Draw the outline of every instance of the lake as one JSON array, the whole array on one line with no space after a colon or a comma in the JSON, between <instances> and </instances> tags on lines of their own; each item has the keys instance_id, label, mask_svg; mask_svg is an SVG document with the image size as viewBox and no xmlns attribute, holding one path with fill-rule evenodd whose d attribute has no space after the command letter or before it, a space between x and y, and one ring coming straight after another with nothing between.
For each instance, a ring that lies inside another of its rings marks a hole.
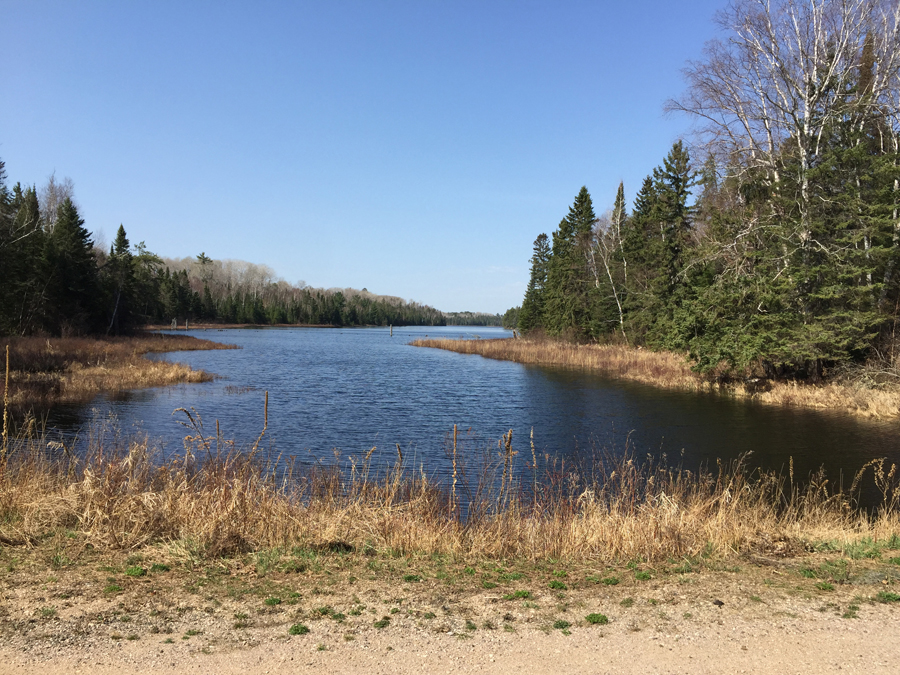
<instances>
[{"instance_id":1,"label":"lake","mask_svg":"<svg viewBox=\"0 0 900 675\"><path fill-rule=\"evenodd\" d=\"M198 337L239 345L241 350L182 352L152 356L177 361L221 376L213 382L143 390L99 397L88 407L59 407L50 413L48 425L69 432L85 428L94 419L115 416L124 431L135 427L160 440L167 451L179 452L186 432L172 411L181 407L197 409L212 436L218 419L224 436L249 446L262 431L264 396L269 391L269 421L266 446L269 451L301 462L334 461L335 454L360 456L376 446L373 458L384 465L395 461L397 445L430 475L443 478L448 474L447 441L455 423L471 448L494 444L509 428L513 430L513 447L529 458L528 435L533 428L537 455L573 459L598 450L621 454L627 449L641 457L648 453L692 469L751 452L750 465L781 471L793 457L796 476L804 477L821 466L847 486L858 468L872 458L885 457L900 465L900 423L872 421L841 413L771 407L712 394L673 392L567 369L536 367L408 345L419 337L493 338L511 335L503 329L478 327L395 327L391 336L388 328L325 329L317 328L240 329L187 331Z\"/></svg>"}]
</instances>

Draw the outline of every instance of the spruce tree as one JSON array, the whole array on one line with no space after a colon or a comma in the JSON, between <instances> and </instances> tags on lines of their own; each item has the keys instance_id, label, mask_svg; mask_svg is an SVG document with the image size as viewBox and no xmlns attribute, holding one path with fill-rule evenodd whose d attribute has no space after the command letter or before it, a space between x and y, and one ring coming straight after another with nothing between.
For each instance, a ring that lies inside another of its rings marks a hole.
<instances>
[{"instance_id":1,"label":"spruce tree","mask_svg":"<svg viewBox=\"0 0 900 675\"><path fill-rule=\"evenodd\" d=\"M521 309L518 313L517 321L518 329L524 333L544 327L545 294L550 256L549 241L547 235L542 233L536 239L533 245L533 251L530 278Z\"/></svg>"},{"instance_id":2,"label":"spruce tree","mask_svg":"<svg viewBox=\"0 0 900 675\"><path fill-rule=\"evenodd\" d=\"M45 325L52 334L71 335L84 334L96 329L98 322L98 283L96 262L92 252L93 243L72 200L68 198L58 207L56 222L45 244L43 258L44 269L47 282Z\"/></svg>"},{"instance_id":3,"label":"spruce tree","mask_svg":"<svg viewBox=\"0 0 900 675\"><path fill-rule=\"evenodd\" d=\"M108 259L105 268L105 275L109 290L110 318L106 329L107 333L119 334L124 331L130 330L135 322L134 308L138 301L135 295L135 278L134 263L124 226L120 225Z\"/></svg>"},{"instance_id":4,"label":"spruce tree","mask_svg":"<svg viewBox=\"0 0 900 675\"><path fill-rule=\"evenodd\" d=\"M588 267L588 260L596 217L587 187L582 187L568 213L553 234L552 252L548 268L545 313L545 326L552 335L565 335L575 339L583 339L591 335L593 326L593 304L596 298L592 293L593 286Z\"/></svg>"}]
</instances>

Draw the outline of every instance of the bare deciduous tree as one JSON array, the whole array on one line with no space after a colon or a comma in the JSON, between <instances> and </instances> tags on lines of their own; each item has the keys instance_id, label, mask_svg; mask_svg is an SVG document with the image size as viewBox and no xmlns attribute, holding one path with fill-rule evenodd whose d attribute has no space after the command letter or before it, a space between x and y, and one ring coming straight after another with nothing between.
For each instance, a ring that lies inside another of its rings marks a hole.
<instances>
[{"instance_id":1,"label":"bare deciduous tree","mask_svg":"<svg viewBox=\"0 0 900 675\"><path fill-rule=\"evenodd\" d=\"M42 218L45 228L48 232L52 230L57 218L57 208L70 198L74 204L74 183L71 178L67 177L58 182L54 173L49 176L47 183L38 191L38 196Z\"/></svg>"}]
</instances>

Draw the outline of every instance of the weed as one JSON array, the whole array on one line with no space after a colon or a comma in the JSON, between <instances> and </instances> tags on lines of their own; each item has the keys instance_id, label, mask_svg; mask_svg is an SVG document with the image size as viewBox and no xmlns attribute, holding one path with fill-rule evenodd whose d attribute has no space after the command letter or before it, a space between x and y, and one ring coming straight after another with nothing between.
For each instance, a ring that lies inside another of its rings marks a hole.
<instances>
[{"instance_id":1,"label":"weed","mask_svg":"<svg viewBox=\"0 0 900 675\"><path fill-rule=\"evenodd\" d=\"M563 578L567 577L567 572L563 570L557 570L552 573L554 577Z\"/></svg>"},{"instance_id":2,"label":"weed","mask_svg":"<svg viewBox=\"0 0 900 675\"><path fill-rule=\"evenodd\" d=\"M421 582L423 578L419 575L415 574L408 574L403 577L403 581L412 583L415 582Z\"/></svg>"},{"instance_id":3,"label":"weed","mask_svg":"<svg viewBox=\"0 0 900 675\"><path fill-rule=\"evenodd\" d=\"M104 593L110 594L117 593L121 592L123 590L121 586L117 584L110 584L104 588Z\"/></svg>"},{"instance_id":4,"label":"weed","mask_svg":"<svg viewBox=\"0 0 900 675\"><path fill-rule=\"evenodd\" d=\"M571 625L571 623L563 619L559 619L554 622L553 629L564 630L568 629Z\"/></svg>"},{"instance_id":5,"label":"weed","mask_svg":"<svg viewBox=\"0 0 900 675\"><path fill-rule=\"evenodd\" d=\"M126 636L126 640L132 641L139 640L139 636L136 634L130 634Z\"/></svg>"},{"instance_id":6,"label":"weed","mask_svg":"<svg viewBox=\"0 0 900 675\"><path fill-rule=\"evenodd\" d=\"M496 588L498 584L487 580L483 580L481 586L482 584L482 588L490 590L491 589Z\"/></svg>"},{"instance_id":7,"label":"weed","mask_svg":"<svg viewBox=\"0 0 900 675\"><path fill-rule=\"evenodd\" d=\"M584 618L589 624L594 625L605 625L610 621L606 615L599 613L591 613Z\"/></svg>"},{"instance_id":8,"label":"weed","mask_svg":"<svg viewBox=\"0 0 900 675\"><path fill-rule=\"evenodd\" d=\"M501 582L513 581L517 581L523 578L523 574L518 572L514 572L510 573L504 573L499 575L498 578Z\"/></svg>"},{"instance_id":9,"label":"weed","mask_svg":"<svg viewBox=\"0 0 900 675\"><path fill-rule=\"evenodd\" d=\"M426 612L423 616L423 618L427 620L431 620L435 618L437 616L432 612Z\"/></svg>"},{"instance_id":10,"label":"weed","mask_svg":"<svg viewBox=\"0 0 900 675\"><path fill-rule=\"evenodd\" d=\"M327 651L327 647L325 644L321 644L321 643L317 645L317 651Z\"/></svg>"},{"instance_id":11,"label":"weed","mask_svg":"<svg viewBox=\"0 0 900 675\"><path fill-rule=\"evenodd\" d=\"M512 593L504 595L503 598L504 600L527 599L531 597L530 591L526 590L517 590Z\"/></svg>"},{"instance_id":12,"label":"weed","mask_svg":"<svg viewBox=\"0 0 900 675\"><path fill-rule=\"evenodd\" d=\"M281 604L282 602L281 598L277 597L269 597L264 600L264 604L268 606L272 606L273 607Z\"/></svg>"},{"instance_id":13,"label":"weed","mask_svg":"<svg viewBox=\"0 0 900 675\"><path fill-rule=\"evenodd\" d=\"M816 588L823 591L833 591L834 589L833 584L826 582L820 582L816 584Z\"/></svg>"},{"instance_id":14,"label":"weed","mask_svg":"<svg viewBox=\"0 0 900 675\"><path fill-rule=\"evenodd\" d=\"M147 575L147 570L140 566L131 566L126 569L125 574L132 577L141 577Z\"/></svg>"},{"instance_id":15,"label":"weed","mask_svg":"<svg viewBox=\"0 0 900 675\"><path fill-rule=\"evenodd\" d=\"M627 608L632 607L634 604L634 599L630 597L627 597L621 601L620 605Z\"/></svg>"},{"instance_id":16,"label":"weed","mask_svg":"<svg viewBox=\"0 0 900 675\"><path fill-rule=\"evenodd\" d=\"M384 615L381 619L374 622L373 625L376 629L382 629L386 627L390 624L390 617Z\"/></svg>"},{"instance_id":17,"label":"weed","mask_svg":"<svg viewBox=\"0 0 900 675\"><path fill-rule=\"evenodd\" d=\"M51 606L46 607L41 607L40 612L41 617L47 619L52 618L56 616L57 612L56 608Z\"/></svg>"},{"instance_id":18,"label":"weed","mask_svg":"<svg viewBox=\"0 0 900 675\"><path fill-rule=\"evenodd\" d=\"M653 577L649 571L636 571L634 575L636 580L645 581L649 580Z\"/></svg>"},{"instance_id":19,"label":"weed","mask_svg":"<svg viewBox=\"0 0 900 675\"><path fill-rule=\"evenodd\" d=\"M563 590L568 590L567 585L561 581L555 579L550 581L548 585L550 589Z\"/></svg>"},{"instance_id":20,"label":"weed","mask_svg":"<svg viewBox=\"0 0 900 675\"><path fill-rule=\"evenodd\" d=\"M63 554L56 554L51 557L50 561L50 565L52 569L57 570L63 569L71 565L73 561Z\"/></svg>"},{"instance_id":21,"label":"weed","mask_svg":"<svg viewBox=\"0 0 900 675\"><path fill-rule=\"evenodd\" d=\"M475 623L470 620L466 620L465 625L465 630L469 631L473 631L477 630L477 627Z\"/></svg>"},{"instance_id":22,"label":"weed","mask_svg":"<svg viewBox=\"0 0 900 675\"><path fill-rule=\"evenodd\" d=\"M185 632L185 636L191 637L203 634L203 630L192 629L190 629Z\"/></svg>"},{"instance_id":23,"label":"weed","mask_svg":"<svg viewBox=\"0 0 900 675\"><path fill-rule=\"evenodd\" d=\"M309 633L310 629L305 625L301 623L297 623L290 626L287 632L291 635L303 635Z\"/></svg>"},{"instance_id":24,"label":"weed","mask_svg":"<svg viewBox=\"0 0 900 675\"><path fill-rule=\"evenodd\" d=\"M161 573L168 572L172 569L168 564L163 564L153 563L149 569L149 573Z\"/></svg>"},{"instance_id":25,"label":"weed","mask_svg":"<svg viewBox=\"0 0 900 675\"><path fill-rule=\"evenodd\" d=\"M875 596L878 601L883 603L900 602L900 594L894 592L886 591L881 591Z\"/></svg>"},{"instance_id":26,"label":"weed","mask_svg":"<svg viewBox=\"0 0 900 675\"><path fill-rule=\"evenodd\" d=\"M606 577L601 580L601 583L610 586L616 585L620 583L620 579L615 576L609 576L611 577Z\"/></svg>"}]
</instances>

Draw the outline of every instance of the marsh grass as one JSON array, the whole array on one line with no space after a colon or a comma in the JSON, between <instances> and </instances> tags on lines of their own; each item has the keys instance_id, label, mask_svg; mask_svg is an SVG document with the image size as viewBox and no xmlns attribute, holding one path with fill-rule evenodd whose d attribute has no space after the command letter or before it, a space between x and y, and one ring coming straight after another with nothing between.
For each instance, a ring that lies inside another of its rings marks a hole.
<instances>
[{"instance_id":1,"label":"marsh grass","mask_svg":"<svg viewBox=\"0 0 900 675\"><path fill-rule=\"evenodd\" d=\"M802 553L822 545L853 550L898 540L900 495L895 468L876 460L866 465L848 492L834 491L825 476L818 475L802 486L781 475L748 469L743 462L717 464L715 468L694 473L647 458L597 456L589 463L564 469L548 458L542 466L518 466L510 434L494 449L484 448L480 454L462 442L453 444L458 463L456 495L419 468L409 470L400 451L394 465L376 469L371 463L372 453L330 466L306 466L264 458L261 444L267 429L247 449L223 440L218 424L215 435L207 435L196 412L181 411L188 420L183 453L169 459L146 439L117 433L91 433L83 455L49 444L39 435L17 437L0 463L0 543L31 546L59 533L76 533L81 542L98 550L133 550L166 541L194 568L204 568L210 559L253 552L272 569L280 569L282 557L293 550L292 560L315 567L317 553L444 557L448 560L541 560L557 570L559 561L621 564L629 560L650 564L669 561L722 559L745 553L772 554ZM872 513L855 507L854 492L873 478L884 499Z\"/></svg>"},{"instance_id":2,"label":"marsh grass","mask_svg":"<svg viewBox=\"0 0 900 675\"><path fill-rule=\"evenodd\" d=\"M833 381L817 385L799 383L795 381L722 380L714 373L704 378L691 370L691 364L685 356L670 352L659 352L620 345L581 344L545 339L504 339L479 340L419 339L412 342L412 346L429 347L521 363L570 368L598 372L610 377L638 382L665 388L692 391L716 391L740 398L746 398L773 405L829 409L842 409L867 417L886 418L900 416L900 389L896 385L872 387L864 378L854 378L849 371Z\"/></svg>"},{"instance_id":3,"label":"marsh grass","mask_svg":"<svg viewBox=\"0 0 900 675\"><path fill-rule=\"evenodd\" d=\"M144 354L191 350L229 349L233 346L182 335L147 333L128 337L54 338L28 337L6 337L0 344L9 348L9 363L4 391L5 409L16 418L35 408L41 409L56 403L80 403L88 401L99 393L187 382L209 381L213 376L181 364L145 359Z\"/></svg>"}]
</instances>

